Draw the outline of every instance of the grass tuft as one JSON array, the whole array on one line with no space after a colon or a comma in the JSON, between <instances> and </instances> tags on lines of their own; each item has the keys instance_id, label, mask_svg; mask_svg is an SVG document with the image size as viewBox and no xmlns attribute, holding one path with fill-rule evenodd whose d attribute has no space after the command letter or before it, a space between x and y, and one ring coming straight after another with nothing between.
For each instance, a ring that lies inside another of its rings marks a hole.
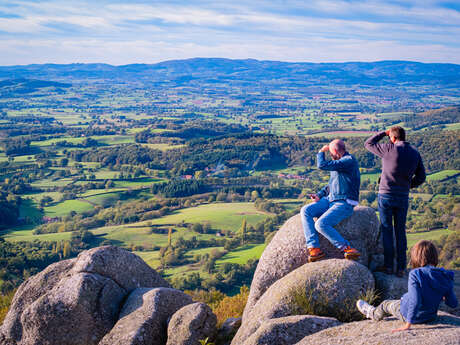
<instances>
[{"instance_id":1,"label":"grass tuft","mask_svg":"<svg viewBox=\"0 0 460 345\"><path fill-rule=\"evenodd\" d=\"M334 317L342 322L349 322L363 320L364 316L360 313L356 307L356 301L361 298L370 304L376 303L379 299L379 293L374 289L368 289L356 298L348 298L339 306L332 304L328 295L324 292L313 289L304 290L306 289L301 287L296 287L290 291L291 303L291 309L292 315L312 315Z\"/></svg>"}]
</instances>

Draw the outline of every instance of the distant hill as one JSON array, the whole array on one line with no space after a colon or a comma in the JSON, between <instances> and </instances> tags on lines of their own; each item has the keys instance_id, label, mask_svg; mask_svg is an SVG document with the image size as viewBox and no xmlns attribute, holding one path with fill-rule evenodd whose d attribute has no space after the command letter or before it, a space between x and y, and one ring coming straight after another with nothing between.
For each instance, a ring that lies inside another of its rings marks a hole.
<instances>
[{"instance_id":1,"label":"distant hill","mask_svg":"<svg viewBox=\"0 0 460 345\"><path fill-rule=\"evenodd\" d=\"M66 88L71 86L71 84L52 81L19 78L17 79L6 79L0 81L0 96L14 96L32 93L44 88Z\"/></svg>"},{"instance_id":2,"label":"distant hill","mask_svg":"<svg viewBox=\"0 0 460 345\"><path fill-rule=\"evenodd\" d=\"M238 60L219 58L194 58L185 60L174 60L153 64L133 64L121 66L114 66L106 64L69 64L65 65L51 64L19 66L6 66L0 67L0 79L34 78L64 81L88 80L138 81L146 83L198 84L236 83L246 85L261 83L269 85L303 86L346 85L394 86L399 85L422 85L457 86L460 78L460 65L452 64L424 63L404 61L357 62L335 63L296 63L273 61L261 61L252 59Z\"/></svg>"}]
</instances>

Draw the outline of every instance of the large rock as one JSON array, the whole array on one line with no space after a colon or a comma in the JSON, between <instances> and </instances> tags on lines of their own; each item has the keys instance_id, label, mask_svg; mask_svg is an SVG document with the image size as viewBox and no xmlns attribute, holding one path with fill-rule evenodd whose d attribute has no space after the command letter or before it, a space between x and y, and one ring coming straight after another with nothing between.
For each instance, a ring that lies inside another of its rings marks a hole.
<instances>
[{"instance_id":1,"label":"large rock","mask_svg":"<svg viewBox=\"0 0 460 345\"><path fill-rule=\"evenodd\" d=\"M341 323L334 318L305 315L300 315L298 316L290 316L264 321L256 332L251 335L244 343L244 345L289 345L294 344L302 339L307 335L315 333L324 329L340 325Z\"/></svg>"},{"instance_id":2,"label":"large rock","mask_svg":"<svg viewBox=\"0 0 460 345\"><path fill-rule=\"evenodd\" d=\"M232 342L231 341L241 325L242 318L240 317L238 318L230 318L226 319L224 323L222 325L218 330L216 341L217 344L226 345L230 344Z\"/></svg>"},{"instance_id":3,"label":"large rock","mask_svg":"<svg viewBox=\"0 0 460 345\"><path fill-rule=\"evenodd\" d=\"M402 295L406 293L408 288L408 276L407 274L400 278L399 278L394 275L388 275L384 273L380 272L375 272L374 275L377 290L379 290L381 299L385 300L392 299L401 299Z\"/></svg>"},{"instance_id":4,"label":"large rock","mask_svg":"<svg viewBox=\"0 0 460 345\"><path fill-rule=\"evenodd\" d=\"M34 302L54 288L73 266L76 260L75 258L71 260L66 260L50 265L41 272L29 278L20 286L13 299L7 315L0 329L0 333L2 333L5 342L8 340L12 342L20 341L23 334L23 328L21 320L21 317L25 309L31 305Z\"/></svg>"},{"instance_id":5,"label":"large rock","mask_svg":"<svg viewBox=\"0 0 460 345\"><path fill-rule=\"evenodd\" d=\"M42 272L30 278L20 286L12 302L10 309L0 330L0 339L5 343L21 345L43 344L58 345L88 345L97 344L102 337L111 329L117 320L121 302L131 289L139 285L143 285L147 287L169 287L169 284L137 256L119 247L105 246L83 252L75 259L62 261L49 266Z\"/></svg>"},{"instance_id":6,"label":"large rock","mask_svg":"<svg viewBox=\"0 0 460 345\"><path fill-rule=\"evenodd\" d=\"M37 345L48 344L95 344L110 330L117 320L120 303L127 292L110 279L94 274L80 273L62 279L52 290L41 296L26 308L20 317L23 328L23 336L19 344Z\"/></svg>"},{"instance_id":7,"label":"large rock","mask_svg":"<svg viewBox=\"0 0 460 345\"><path fill-rule=\"evenodd\" d=\"M201 340L208 338L211 340L215 337L216 333L217 318L212 311L210 307L203 303L194 303L185 306L176 312L172 317L168 325L168 334L167 345L196 345Z\"/></svg>"},{"instance_id":8,"label":"large rock","mask_svg":"<svg viewBox=\"0 0 460 345\"><path fill-rule=\"evenodd\" d=\"M263 253L260 259L252 281L249 298L243 316L243 322L257 301L270 286L279 279L307 262L307 253L304 234L301 222L300 213L290 218L278 231ZM336 226L336 229L356 248L361 252L361 256L358 262L366 266L370 266L370 260L373 255L380 254L383 250L379 244L379 224L377 216L375 212L372 208L361 206L354 207L353 215ZM328 258L343 258L343 254L329 243L330 242L321 235L319 235L321 247L326 254Z\"/></svg>"},{"instance_id":9,"label":"large rock","mask_svg":"<svg viewBox=\"0 0 460 345\"><path fill-rule=\"evenodd\" d=\"M434 344L445 345L460 345L460 318L443 312L438 312L439 317L437 321L426 324L413 325L411 330L402 332L392 333L391 330L401 327L404 323L394 318L389 318L378 322L369 320L349 323L344 324L340 326L327 329L306 337L295 345L379 345L383 344L388 345L430 345Z\"/></svg>"},{"instance_id":10,"label":"large rock","mask_svg":"<svg viewBox=\"0 0 460 345\"><path fill-rule=\"evenodd\" d=\"M95 273L109 278L125 289L130 291L136 288L143 287L170 287L170 285L154 270L149 266L138 256L128 251L116 246L102 246L85 251L79 254L72 271L76 273L82 272Z\"/></svg>"},{"instance_id":11,"label":"large rock","mask_svg":"<svg viewBox=\"0 0 460 345\"><path fill-rule=\"evenodd\" d=\"M167 340L167 322L169 318L181 308L186 305L193 303L191 297L178 290L167 288L158 288L154 289L142 288L137 288L129 296L121 311L119 320L108 334L107 333L98 345L164 345Z\"/></svg>"},{"instance_id":12,"label":"large rock","mask_svg":"<svg viewBox=\"0 0 460 345\"><path fill-rule=\"evenodd\" d=\"M295 298L296 295L305 296L309 305L314 305L317 301L327 316L340 317L348 306L354 308L354 302L365 292L374 288L374 278L366 267L356 262L343 259L330 259L317 262L306 264L295 270L273 284L257 302L245 319L232 342L233 345L240 345L259 328L262 323L267 320L286 316L304 314L316 314L298 307L298 302Z\"/></svg>"}]
</instances>

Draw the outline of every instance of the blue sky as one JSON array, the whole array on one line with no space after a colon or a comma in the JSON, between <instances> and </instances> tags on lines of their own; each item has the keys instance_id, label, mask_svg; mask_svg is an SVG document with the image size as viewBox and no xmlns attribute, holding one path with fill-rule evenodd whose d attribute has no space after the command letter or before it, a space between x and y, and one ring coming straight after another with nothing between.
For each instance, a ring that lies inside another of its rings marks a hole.
<instances>
[{"instance_id":1,"label":"blue sky","mask_svg":"<svg viewBox=\"0 0 460 345\"><path fill-rule=\"evenodd\" d=\"M209 1L205 0L125 1L111 0L73 1L24 1L0 0L0 65L47 63L101 62L117 65L133 63L153 63L166 60L200 57L252 58L266 60L323 62L401 60L460 63L460 1L410 0L401 1L363 0L274 0L270 1L254 0Z\"/></svg>"}]
</instances>

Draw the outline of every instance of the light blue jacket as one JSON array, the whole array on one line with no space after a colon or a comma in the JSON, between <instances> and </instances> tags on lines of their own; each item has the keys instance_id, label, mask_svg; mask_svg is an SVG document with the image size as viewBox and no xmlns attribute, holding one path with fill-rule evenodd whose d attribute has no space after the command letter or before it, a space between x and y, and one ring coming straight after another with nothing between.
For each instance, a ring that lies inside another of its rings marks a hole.
<instances>
[{"instance_id":1,"label":"light blue jacket","mask_svg":"<svg viewBox=\"0 0 460 345\"><path fill-rule=\"evenodd\" d=\"M321 189L317 194L320 198L327 196L330 202L349 199L355 201L359 201L360 174L357 160L352 155L347 152L338 160L326 160L324 152L319 152L317 155L317 167L321 170L330 171L330 175L329 184Z\"/></svg>"}]
</instances>

